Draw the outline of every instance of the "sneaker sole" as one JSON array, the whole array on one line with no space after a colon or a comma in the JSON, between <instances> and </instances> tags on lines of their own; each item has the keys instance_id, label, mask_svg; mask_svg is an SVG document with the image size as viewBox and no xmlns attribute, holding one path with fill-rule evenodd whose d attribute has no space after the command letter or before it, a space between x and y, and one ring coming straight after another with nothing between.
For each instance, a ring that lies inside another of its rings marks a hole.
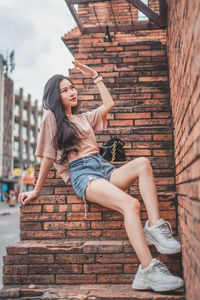
<instances>
[{"instance_id":1,"label":"sneaker sole","mask_svg":"<svg viewBox=\"0 0 200 300\"><path fill-rule=\"evenodd\" d=\"M181 247L179 247L175 249L174 249L163 247L156 241L152 238L151 239L148 235L148 238L145 234L145 237L146 241L149 246L152 245L154 245L159 253L164 254L175 254L181 252Z\"/></svg>"},{"instance_id":2,"label":"sneaker sole","mask_svg":"<svg viewBox=\"0 0 200 300\"><path fill-rule=\"evenodd\" d=\"M169 286L162 286L158 284L150 282L148 283L149 282L144 283L143 281L138 280L134 280L134 282L132 284L132 288L138 290L147 290L152 289L152 290L160 292L165 291L169 291L178 289L182 287L183 287L184 284L182 280L179 281L179 283Z\"/></svg>"}]
</instances>

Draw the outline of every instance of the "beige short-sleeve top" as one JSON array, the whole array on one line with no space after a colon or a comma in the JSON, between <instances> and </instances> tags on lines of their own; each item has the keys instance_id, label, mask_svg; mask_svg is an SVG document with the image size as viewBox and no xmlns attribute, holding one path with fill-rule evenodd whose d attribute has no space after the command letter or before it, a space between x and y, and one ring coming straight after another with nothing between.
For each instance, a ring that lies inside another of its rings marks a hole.
<instances>
[{"instance_id":1,"label":"beige short-sleeve top","mask_svg":"<svg viewBox=\"0 0 200 300\"><path fill-rule=\"evenodd\" d=\"M86 136L87 137L80 142L80 148L78 153L72 152L68 155L68 161L62 164L58 162L61 156L61 150L55 148L52 140L56 133L56 122L54 114L51 110L46 110L43 115L40 128L40 135L35 154L35 156L42 158L42 157L46 157L54 160L53 164L66 184L69 178L69 168L68 164L74 160L97 153L99 153L99 148L98 148L94 131L96 132L107 129L107 122L106 117L102 117L101 107L79 114L69 116L71 122L75 123Z\"/></svg>"}]
</instances>

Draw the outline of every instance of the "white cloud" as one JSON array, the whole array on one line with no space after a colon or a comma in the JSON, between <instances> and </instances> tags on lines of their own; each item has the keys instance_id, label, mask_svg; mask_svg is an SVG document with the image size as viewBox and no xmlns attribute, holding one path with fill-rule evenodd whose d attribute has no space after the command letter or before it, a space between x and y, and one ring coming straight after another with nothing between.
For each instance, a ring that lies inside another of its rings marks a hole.
<instances>
[{"instance_id":1,"label":"white cloud","mask_svg":"<svg viewBox=\"0 0 200 300\"><path fill-rule=\"evenodd\" d=\"M72 67L72 56L62 41L61 36L75 27L75 23L64 0L47 0L43 1L39 0L0 0L0 51L5 57L7 50L15 50L15 56L16 68L12 75L15 82L15 88L23 87L25 94L31 94L33 99L37 99L41 101L44 86L49 77L56 73L68 74L68 69Z\"/></svg>"}]
</instances>

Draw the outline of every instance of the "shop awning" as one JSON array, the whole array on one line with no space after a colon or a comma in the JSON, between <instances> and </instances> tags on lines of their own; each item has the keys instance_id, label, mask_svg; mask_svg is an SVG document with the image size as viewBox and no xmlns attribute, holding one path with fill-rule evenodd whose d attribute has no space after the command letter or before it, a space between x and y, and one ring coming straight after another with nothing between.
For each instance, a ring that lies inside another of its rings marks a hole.
<instances>
[{"instance_id":1,"label":"shop awning","mask_svg":"<svg viewBox=\"0 0 200 300\"><path fill-rule=\"evenodd\" d=\"M1 183L14 183L18 182L18 178L10 178L10 179L5 177L1 177L0 180Z\"/></svg>"}]
</instances>

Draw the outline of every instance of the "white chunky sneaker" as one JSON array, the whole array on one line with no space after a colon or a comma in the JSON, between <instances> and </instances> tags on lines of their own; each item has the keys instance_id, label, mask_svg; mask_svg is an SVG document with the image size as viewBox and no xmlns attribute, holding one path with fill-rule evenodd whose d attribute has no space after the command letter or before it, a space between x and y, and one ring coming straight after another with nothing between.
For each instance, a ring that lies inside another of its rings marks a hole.
<instances>
[{"instance_id":1,"label":"white chunky sneaker","mask_svg":"<svg viewBox=\"0 0 200 300\"><path fill-rule=\"evenodd\" d=\"M144 290L151 289L155 291L168 291L177 289L183 286L184 284L183 280L180 278L171 274L165 264L154 258L153 258L151 262L147 268L143 269L141 265L139 265L139 267L132 284L132 288L138 290Z\"/></svg>"},{"instance_id":2,"label":"white chunky sneaker","mask_svg":"<svg viewBox=\"0 0 200 300\"><path fill-rule=\"evenodd\" d=\"M154 245L158 251L159 252L163 254L172 254L177 253L181 251L181 245L178 241L173 238L172 234L173 234L171 226L169 222L163 220L163 219L159 219L156 224L152 226L148 227L149 220L147 220L145 225L143 229L146 241L148 245Z\"/></svg>"}]
</instances>

